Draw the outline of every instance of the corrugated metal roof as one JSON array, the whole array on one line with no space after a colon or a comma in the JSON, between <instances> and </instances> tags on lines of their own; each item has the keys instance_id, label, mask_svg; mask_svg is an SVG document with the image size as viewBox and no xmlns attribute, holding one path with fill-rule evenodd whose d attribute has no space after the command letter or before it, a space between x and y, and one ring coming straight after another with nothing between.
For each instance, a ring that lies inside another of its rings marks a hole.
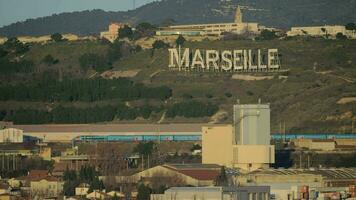
<instances>
[{"instance_id":1,"label":"corrugated metal roof","mask_svg":"<svg viewBox=\"0 0 356 200\"><path fill-rule=\"evenodd\" d=\"M356 179L356 168L337 168L333 169L262 169L251 172L250 174L254 174L256 175L260 174L277 175L294 175L305 174L320 175L327 179Z\"/></svg>"}]
</instances>

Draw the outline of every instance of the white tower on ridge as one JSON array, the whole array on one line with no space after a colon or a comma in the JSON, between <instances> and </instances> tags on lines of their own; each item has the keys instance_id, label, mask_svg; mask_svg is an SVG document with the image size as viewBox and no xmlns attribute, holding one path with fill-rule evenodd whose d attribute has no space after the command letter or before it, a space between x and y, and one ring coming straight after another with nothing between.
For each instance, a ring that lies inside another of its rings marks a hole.
<instances>
[{"instance_id":1,"label":"white tower on ridge","mask_svg":"<svg viewBox=\"0 0 356 200\"><path fill-rule=\"evenodd\" d=\"M238 5L236 10L235 17L235 23L242 23L242 14L240 6Z\"/></svg>"}]
</instances>

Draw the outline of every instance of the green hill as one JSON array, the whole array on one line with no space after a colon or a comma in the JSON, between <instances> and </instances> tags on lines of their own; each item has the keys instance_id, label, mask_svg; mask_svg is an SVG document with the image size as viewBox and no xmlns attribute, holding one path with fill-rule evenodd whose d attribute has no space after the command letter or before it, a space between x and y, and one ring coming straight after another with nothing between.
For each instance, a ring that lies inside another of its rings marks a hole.
<instances>
[{"instance_id":1,"label":"green hill","mask_svg":"<svg viewBox=\"0 0 356 200\"><path fill-rule=\"evenodd\" d=\"M356 102L351 99L341 99L345 97L356 97L356 40L329 40L314 38L294 38L281 40L257 41L246 40L187 42L185 46L194 49L241 49L278 48L282 59L282 69L289 71L274 73L243 73L239 74L225 73L194 73L172 71L168 71L168 49L144 50L124 54L122 58L112 63L107 73L129 76L130 81L124 79L120 81L105 81L98 79L100 73L91 69L87 71L82 68L79 61L81 55L90 53L104 56L111 47L107 44L98 41L64 42L30 46L28 51L22 56L17 55L15 60L31 60L33 71L0 73L0 89L3 93L0 99L0 115L5 120L17 119L21 123L28 122L23 118L30 114L35 123L58 123L111 121L115 123L132 122L204 122L231 123L232 106L238 98L241 103L255 103L260 99L271 104L272 114L272 132L278 132L280 123L285 121L288 132L350 132L353 119L355 122ZM43 58L50 54L58 62L49 64L44 63ZM266 79L263 80L247 80L255 77ZM182 108L188 112L181 113ZM98 114L98 118L90 117ZM68 120L68 116L75 116ZM42 119L36 121L37 117Z\"/></svg>"},{"instance_id":2,"label":"green hill","mask_svg":"<svg viewBox=\"0 0 356 200\"><path fill-rule=\"evenodd\" d=\"M106 12L102 10L96 10L57 14L50 16L33 19L15 23L0 28L0 35L10 37L29 35L46 35L56 33L72 33L80 35L97 35L101 31L106 30L109 22L127 22L134 25L144 21L160 25L173 20L177 24L181 24L225 22L232 21L237 4L243 6L244 21L251 22L256 22L269 27L274 27L287 29L292 26L325 25L323 24L345 24L356 21L356 4L354 0L344 0L340 1L330 0L165 0L163 1L155 1L136 9L125 12Z\"/></svg>"}]
</instances>

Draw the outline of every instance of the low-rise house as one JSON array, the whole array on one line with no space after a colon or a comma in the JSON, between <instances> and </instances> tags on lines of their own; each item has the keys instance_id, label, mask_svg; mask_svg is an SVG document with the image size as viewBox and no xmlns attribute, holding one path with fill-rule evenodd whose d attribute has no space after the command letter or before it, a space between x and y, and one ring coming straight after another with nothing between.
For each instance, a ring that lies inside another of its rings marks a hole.
<instances>
[{"instance_id":1,"label":"low-rise house","mask_svg":"<svg viewBox=\"0 0 356 200\"><path fill-rule=\"evenodd\" d=\"M10 194L11 189L10 185L9 185L5 183L0 183L0 194Z\"/></svg>"},{"instance_id":2,"label":"low-rise house","mask_svg":"<svg viewBox=\"0 0 356 200\"><path fill-rule=\"evenodd\" d=\"M112 192L108 192L107 195L109 195L111 197L115 197L115 196L119 198L125 198L125 194L123 192L111 191Z\"/></svg>"},{"instance_id":3,"label":"low-rise house","mask_svg":"<svg viewBox=\"0 0 356 200\"><path fill-rule=\"evenodd\" d=\"M46 176L48 177L36 179L31 181L30 184L31 194L43 197L58 197L63 192L63 188L64 182L55 177L51 176Z\"/></svg>"},{"instance_id":4,"label":"low-rise house","mask_svg":"<svg viewBox=\"0 0 356 200\"><path fill-rule=\"evenodd\" d=\"M75 189L75 195L78 196L83 196L87 195L90 188L90 185L86 183L82 183L77 187Z\"/></svg>"},{"instance_id":5,"label":"low-rise house","mask_svg":"<svg viewBox=\"0 0 356 200\"><path fill-rule=\"evenodd\" d=\"M13 195L9 194L0 194L0 200L14 200L21 199Z\"/></svg>"},{"instance_id":6,"label":"low-rise house","mask_svg":"<svg viewBox=\"0 0 356 200\"><path fill-rule=\"evenodd\" d=\"M13 188L20 188L21 187L21 183L20 180L13 178L9 179L8 178L7 183Z\"/></svg>"},{"instance_id":7,"label":"low-rise house","mask_svg":"<svg viewBox=\"0 0 356 200\"><path fill-rule=\"evenodd\" d=\"M110 198L110 196L103 191L95 190L94 191L86 195L87 200L88 199L97 200L105 200Z\"/></svg>"}]
</instances>

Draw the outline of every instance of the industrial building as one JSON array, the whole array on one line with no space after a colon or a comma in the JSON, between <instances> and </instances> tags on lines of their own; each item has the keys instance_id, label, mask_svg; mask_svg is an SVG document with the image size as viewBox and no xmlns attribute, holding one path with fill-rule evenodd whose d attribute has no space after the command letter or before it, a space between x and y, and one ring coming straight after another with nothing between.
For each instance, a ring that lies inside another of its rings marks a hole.
<instances>
[{"instance_id":1,"label":"industrial building","mask_svg":"<svg viewBox=\"0 0 356 200\"><path fill-rule=\"evenodd\" d=\"M235 182L242 186L256 185L258 186L269 185L271 188L271 195L275 200L296 199L309 199L324 199L324 197L330 197L335 194L339 195L350 193L349 186L355 184L356 178L356 169L352 168L322 169L317 169L311 168L309 169L259 169L252 172L237 176Z\"/></svg>"},{"instance_id":2,"label":"industrial building","mask_svg":"<svg viewBox=\"0 0 356 200\"><path fill-rule=\"evenodd\" d=\"M234 125L203 126L202 131L202 160L203 164L218 164L233 168L238 168L249 171L261 168L268 168L270 163L274 163L275 157L274 145L270 145L270 109L268 104L238 104L234 106Z\"/></svg>"},{"instance_id":3,"label":"industrial building","mask_svg":"<svg viewBox=\"0 0 356 200\"><path fill-rule=\"evenodd\" d=\"M201 141L201 127L205 124L196 124L58 124L36 125L18 125L8 124L7 127L9 127L23 130L24 135L38 138L45 142L72 142L73 140L79 142L115 142L119 141L124 142L133 141Z\"/></svg>"},{"instance_id":4,"label":"industrial building","mask_svg":"<svg viewBox=\"0 0 356 200\"><path fill-rule=\"evenodd\" d=\"M188 199L201 200L261 200L269 200L270 190L268 186L249 186L247 187L172 187L168 189L162 194L151 194L151 200L184 200Z\"/></svg>"},{"instance_id":5,"label":"industrial building","mask_svg":"<svg viewBox=\"0 0 356 200\"><path fill-rule=\"evenodd\" d=\"M243 22L242 17L243 17L240 6L238 6L235 15L235 19L233 23L223 23L203 24L181 25L170 26L161 30L156 31L156 35L162 36L173 35L184 35L189 36L208 35L212 35L219 36L226 32L238 34L247 33L252 33L256 34L260 32L258 23L251 23Z\"/></svg>"}]
</instances>

